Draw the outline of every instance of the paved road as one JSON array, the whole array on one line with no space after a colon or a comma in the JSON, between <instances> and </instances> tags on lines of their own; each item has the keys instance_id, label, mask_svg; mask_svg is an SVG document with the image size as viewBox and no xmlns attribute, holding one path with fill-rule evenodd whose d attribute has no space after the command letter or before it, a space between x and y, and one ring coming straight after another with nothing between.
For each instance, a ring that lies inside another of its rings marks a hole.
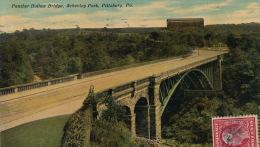
<instances>
[{"instance_id":1,"label":"paved road","mask_svg":"<svg viewBox=\"0 0 260 147\"><path fill-rule=\"evenodd\" d=\"M141 79L173 69L198 61L221 54L227 51L214 51L200 50L199 55L195 52L190 56L184 59L180 58L141 66L113 72L90 77L83 79L55 85L40 88L16 93L8 95L0 96L0 131L22 124L36 120L60 115L71 114L77 110L82 104L88 93L90 85L95 85L95 92L98 92L104 90L126 83L134 81Z\"/></svg>"}]
</instances>

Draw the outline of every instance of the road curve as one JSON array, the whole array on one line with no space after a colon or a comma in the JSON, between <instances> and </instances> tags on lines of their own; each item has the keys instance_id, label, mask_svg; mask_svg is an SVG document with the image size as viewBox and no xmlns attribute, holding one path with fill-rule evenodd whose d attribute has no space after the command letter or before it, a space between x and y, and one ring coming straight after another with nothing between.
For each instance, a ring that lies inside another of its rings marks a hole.
<instances>
[{"instance_id":1,"label":"road curve","mask_svg":"<svg viewBox=\"0 0 260 147\"><path fill-rule=\"evenodd\" d=\"M94 84L95 92L98 92L104 90L126 83L134 81L141 79L173 69L181 67L188 64L219 55L224 53L227 51L218 51L200 50L199 53L195 52L190 56L186 58L179 58L141 66L131 68L99 75L93 76L83 79L73 81L50 86L40 88L32 90L25 91L12 94L0 96L0 132L16 126L36 120L62 115L70 114L74 113L77 109L81 107L82 103L86 97L90 86Z\"/></svg>"}]
</instances>

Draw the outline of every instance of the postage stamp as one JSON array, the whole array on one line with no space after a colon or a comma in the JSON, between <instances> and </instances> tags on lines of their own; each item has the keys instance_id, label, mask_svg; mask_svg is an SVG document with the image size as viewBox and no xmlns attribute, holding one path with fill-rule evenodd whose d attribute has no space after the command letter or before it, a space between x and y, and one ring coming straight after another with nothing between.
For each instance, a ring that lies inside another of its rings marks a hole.
<instances>
[{"instance_id":1,"label":"postage stamp","mask_svg":"<svg viewBox=\"0 0 260 147\"><path fill-rule=\"evenodd\" d=\"M214 147L259 147L258 136L258 132L257 115L248 115L246 116L226 117L213 117L212 119L212 123L213 143Z\"/></svg>"}]
</instances>

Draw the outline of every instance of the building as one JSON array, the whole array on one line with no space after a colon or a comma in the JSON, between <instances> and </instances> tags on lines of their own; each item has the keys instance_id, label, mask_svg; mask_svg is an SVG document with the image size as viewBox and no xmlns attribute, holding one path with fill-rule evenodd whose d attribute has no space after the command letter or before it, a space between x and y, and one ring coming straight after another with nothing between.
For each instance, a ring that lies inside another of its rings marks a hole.
<instances>
[{"instance_id":1,"label":"building","mask_svg":"<svg viewBox=\"0 0 260 147\"><path fill-rule=\"evenodd\" d=\"M167 28L170 29L180 28L187 27L203 27L204 25L204 19L202 18L177 18L173 19L167 19Z\"/></svg>"}]
</instances>

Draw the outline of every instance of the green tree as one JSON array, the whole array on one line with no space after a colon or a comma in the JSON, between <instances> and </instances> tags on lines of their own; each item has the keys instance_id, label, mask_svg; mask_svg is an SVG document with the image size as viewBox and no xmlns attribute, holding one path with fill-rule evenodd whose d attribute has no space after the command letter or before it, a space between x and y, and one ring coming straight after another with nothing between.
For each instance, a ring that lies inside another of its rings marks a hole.
<instances>
[{"instance_id":1,"label":"green tree","mask_svg":"<svg viewBox=\"0 0 260 147\"><path fill-rule=\"evenodd\" d=\"M83 66L82 63L81 58L77 57L71 57L68 62L68 65L67 70L69 74L81 73L82 71Z\"/></svg>"},{"instance_id":2,"label":"green tree","mask_svg":"<svg viewBox=\"0 0 260 147\"><path fill-rule=\"evenodd\" d=\"M0 44L0 49L1 47L0 54L0 87L8 87L8 86L21 84L34 81L33 80L33 72L29 57L23 49L20 44L19 44L15 42L17 41L13 40L12 41L3 43Z\"/></svg>"},{"instance_id":3,"label":"green tree","mask_svg":"<svg viewBox=\"0 0 260 147\"><path fill-rule=\"evenodd\" d=\"M229 44L231 48L230 55L226 57L224 64L223 77L223 88L228 96L229 96L234 99L235 99L242 105L245 103L254 101L255 102L259 103L259 101L257 101L259 97L259 81L260 77L259 72L259 65L260 61L259 52L258 53L259 48L257 42L259 42L260 38L255 36L253 39L251 35L242 35L244 40L250 40L248 43L248 41L243 42L234 44L235 43L227 43ZM236 42L240 42L240 38L236 38L232 37L226 38L230 41ZM250 43L251 48L245 48L245 44L247 44ZM248 37L251 39L246 39L246 37Z\"/></svg>"},{"instance_id":4,"label":"green tree","mask_svg":"<svg viewBox=\"0 0 260 147\"><path fill-rule=\"evenodd\" d=\"M93 86L90 90L89 96L87 98L84 102L84 106L80 109L74 114L72 116L65 126L63 138L61 144L62 147L69 146L67 147L74 146L84 146L86 139L84 139L85 135L86 137L85 130L90 128L85 128L88 123L93 116L95 117L96 106L103 104L108 108L102 112L102 119L95 120L91 123L90 130L90 137L90 146L97 147L118 146L135 147L135 142L131 135L130 130L126 126L122 120L124 117L124 111L123 107L118 104L113 98L107 95L96 95L93 93L94 89L93 90ZM94 113L87 116L86 117L86 112L90 112L89 109L92 109Z\"/></svg>"},{"instance_id":5,"label":"green tree","mask_svg":"<svg viewBox=\"0 0 260 147\"><path fill-rule=\"evenodd\" d=\"M172 138L177 141L181 143L204 143L208 142L208 143L212 142L211 129L211 116L221 116L238 115L243 113L233 105L235 104L226 98L205 98L207 97L201 98L197 97L190 100L182 104L173 112L169 119L167 123L168 125L163 126L162 133L163 137Z\"/></svg>"}]
</instances>

